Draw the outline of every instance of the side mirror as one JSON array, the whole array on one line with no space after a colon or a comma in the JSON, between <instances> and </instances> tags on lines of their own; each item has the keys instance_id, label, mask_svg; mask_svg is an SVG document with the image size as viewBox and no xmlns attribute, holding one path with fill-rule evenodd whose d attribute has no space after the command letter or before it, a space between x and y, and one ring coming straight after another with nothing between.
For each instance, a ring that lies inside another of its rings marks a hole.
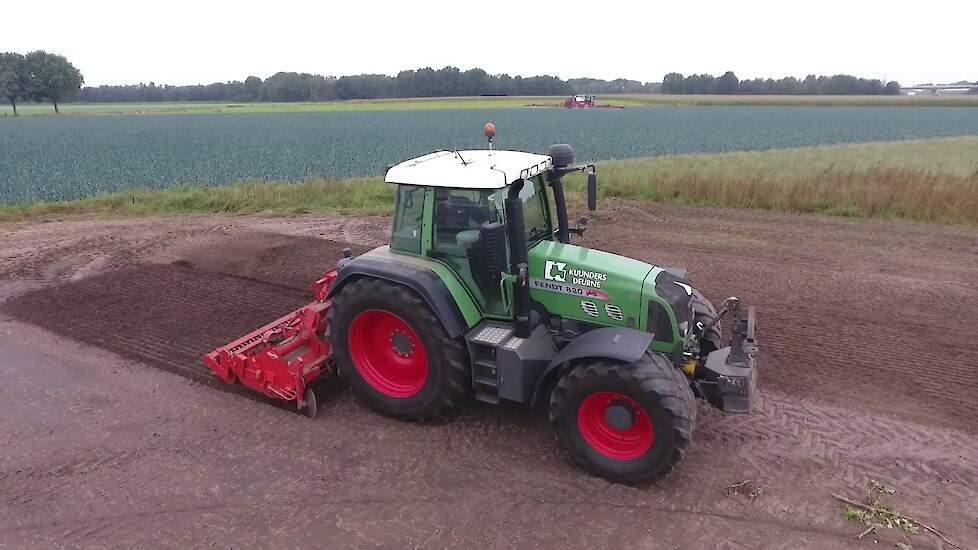
<instances>
[{"instance_id":1,"label":"side mirror","mask_svg":"<svg viewBox=\"0 0 978 550\"><path fill-rule=\"evenodd\" d=\"M597 183L595 170L592 168L587 177L587 192L588 210L592 211L596 210L597 196Z\"/></svg>"}]
</instances>

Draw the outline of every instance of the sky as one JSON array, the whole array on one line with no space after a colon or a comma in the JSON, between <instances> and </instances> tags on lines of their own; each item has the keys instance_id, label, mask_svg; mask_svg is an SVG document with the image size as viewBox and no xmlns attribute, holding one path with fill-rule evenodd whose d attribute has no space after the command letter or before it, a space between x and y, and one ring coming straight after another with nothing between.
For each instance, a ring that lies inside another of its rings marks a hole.
<instances>
[{"instance_id":1,"label":"sky","mask_svg":"<svg viewBox=\"0 0 978 550\"><path fill-rule=\"evenodd\" d=\"M910 84L978 79L977 1L923 0L715 1L484 1L268 1L168 0L164 2L49 0L43 3L12 2L1 11L0 51L46 50L64 55L82 71L87 85L147 83L190 84L245 79L249 74L265 78L281 70L339 76L366 73L396 74L402 69L458 67L464 70L478 66L493 74L618 78L657 82L668 72L721 74L731 69L741 78L797 76L844 73Z\"/></svg>"}]
</instances>

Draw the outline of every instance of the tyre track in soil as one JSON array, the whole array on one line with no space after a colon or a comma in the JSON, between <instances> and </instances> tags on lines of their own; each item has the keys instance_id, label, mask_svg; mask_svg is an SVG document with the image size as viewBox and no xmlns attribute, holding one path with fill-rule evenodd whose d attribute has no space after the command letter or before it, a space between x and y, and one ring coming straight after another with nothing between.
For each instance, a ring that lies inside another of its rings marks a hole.
<instances>
[{"instance_id":1,"label":"tyre track in soil","mask_svg":"<svg viewBox=\"0 0 978 550\"><path fill-rule=\"evenodd\" d=\"M616 528L624 510L631 510L639 516L654 512L692 516L732 519L745 524L778 525L798 532L833 533L831 529L804 526L771 518L765 515L751 518L720 510L711 511L700 508L684 508L682 504L663 504L656 498L655 491L649 496L643 492L635 494L633 489L608 488L603 482L564 471L553 459L533 461L530 457L536 453L537 442L524 453L505 452L506 462L499 462L493 473L487 472L481 462L493 463L494 453L491 447L472 449L463 454L479 463L456 463L457 453L450 453L451 459L438 474L439 482L451 486L454 472L458 472L458 483L468 484L472 494L487 495L492 493L499 478L506 478L511 485L520 487L518 493L505 499L511 513L520 516L533 510L535 516L564 517L568 514L593 514L597 509L606 512L591 527L588 537L593 543L609 543L622 535ZM408 424L405 429L414 432L411 437L420 441L388 451L371 452L372 461L385 465L384 477L375 479L358 478L358 483L367 494L349 498L339 498L328 491L321 493L305 491L266 489L264 498L278 501L280 497L295 507L305 510L319 510L330 517L339 516L358 532L379 518L399 518L406 523L398 534L403 538L410 533L425 532L418 507L441 516L459 514L459 524L448 531L462 530L467 522L480 522L478 506L467 505L465 496L451 495L438 490L431 497L406 500L402 497L405 480L418 478L431 463L422 450L433 445L426 437L452 429L452 424L426 428L413 428ZM84 521L68 530L64 536L80 546L89 544L101 537L110 537L114 540L129 540L138 529L123 522L117 516ZM167 490L147 491L146 488L166 486L170 480L140 479L139 491L142 499L151 498L167 501ZM486 420L476 411L474 417L467 415L458 420L458 431L473 431L474 425ZM267 464L281 459L281 451L265 447L256 451L263 457L256 462ZM126 452L119 454L120 462L100 461L125 476L125 469L131 462ZM51 494L76 492L87 483L77 478L75 483L52 488ZM254 508L244 502L215 505L215 510L246 510ZM703 481L700 472L676 483L678 487ZM699 438L710 450L720 452L737 450L715 445L707 438ZM350 421L346 414L348 407L342 406L336 421L346 423ZM187 521L178 514L171 518L170 511L164 508L161 512L173 522ZM315 456L317 444L307 449L294 449L297 455L308 453ZM696 457L691 457L690 469L703 466ZM766 452L750 452L751 460L763 458ZM280 520L294 524L292 514ZM180 430L192 438L196 430ZM470 475L476 470L483 474L474 480ZM764 405L760 413L766 417L769 408ZM292 471L311 471L307 468L288 468ZM775 452L783 452L786 447L776 445ZM303 519L312 523L317 513ZM656 490L671 493L667 485ZM513 438L512 434L500 433L501 438ZM157 530L166 529L164 524L153 526ZM231 438L232 447L241 447ZM541 435L535 441L546 441ZM384 487L378 494L375 487ZM261 513L265 514L270 511L264 508ZM220 516L211 519L220 522ZM381 426L388 421L380 420ZM360 541L374 540L369 537ZM784 426L769 426L776 429Z\"/></svg>"},{"instance_id":2,"label":"tyre track in soil","mask_svg":"<svg viewBox=\"0 0 978 550\"><path fill-rule=\"evenodd\" d=\"M751 260L720 254L725 269L694 268L692 278L714 299L725 289L748 288L751 303L761 306L762 394L754 416L727 416L701 406L696 445L665 492L717 475L690 470L709 467L717 455L749 464L745 471L786 484L797 474L789 464L816 464L809 478L827 487L862 487L871 478L889 480L911 497L965 509L976 501L978 444L968 427L974 427L973 386L948 387L945 376L921 376L921 365L910 359L936 343L952 351L940 366L960 377L975 373L965 358L974 345L953 336L945 312L974 317L974 287L950 271L935 283L903 272L899 275L825 269L818 259L783 266L771 258ZM25 294L0 306L1 311L81 341L207 384L214 380L201 364L199 355L309 301L305 286L323 271L323 258L335 258L343 244L276 236L255 253L262 261L214 260L212 242L180 255L175 264L141 265ZM547 508L542 495L573 501L596 491L610 499L622 495L654 508L656 494L611 486L559 466L561 459L549 438L546 422L527 421L523 413L468 406L454 422L422 429L396 424L364 410L345 395L327 406L338 421L379 432L378 439L410 437L389 450L370 448L371 457L388 469L365 484L389 510L387 517L401 517L415 535L429 530L407 504L395 504L405 482L433 466L425 451L447 443L459 465L439 473L439 480L469 480L472 470L487 469L497 474L475 479L475 494L493 494L499 476L516 487L522 499L506 500L516 507ZM99 471L138 468L144 476L146 463L207 460L207 456L179 455L178 447L112 451L90 447L83 458L51 459L35 464L28 477L52 481L41 489L34 482L14 483L13 502L27 507L55 497L61 491L82 492ZM135 527L97 522L71 530L71 540L81 546L104 537L133 540ZM163 502L172 499L162 473L144 478L136 489ZM240 446L246 434L232 429L208 439L210 445ZM371 515L364 508L340 516L361 535ZM717 254L681 253L694 266L717 262ZM793 503L800 512L823 515L824 503ZM352 434L340 435L332 450L348 445L366 451ZM459 523L467 526L480 511L460 504ZM276 461L277 449L249 449L250 456ZM812 334L832 334L833 346L813 346ZM839 307L850 313L845 332L836 329ZM202 436L188 425L186 447L195 448ZM79 414L105 412L97 403L74 407ZM763 512L774 513L784 498L759 505ZM919 341L907 342L907 327L921 331ZM832 286L849 290L844 298L827 293ZM609 523L596 540L613 540ZM912 325L891 323L892 317L914 318ZM629 242L605 248L628 254ZM0 471L0 486L7 487L12 474ZM296 454L321 452L320 446L311 444ZM295 502L312 502L297 494L285 492ZM185 521L173 514L174 532ZM872 384L856 384L857 378L872 378ZM916 410L923 407L937 414L920 415ZM108 340L90 335L114 334ZM428 511L449 513L450 507ZM663 256L679 256L675 249Z\"/></svg>"},{"instance_id":3,"label":"tyre track in soil","mask_svg":"<svg viewBox=\"0 0 978 550\"><path fill-rule=\"evenodd\" d=\"M758 336L762 352L759 386L782 390L798 396L844 406L855 406L962 430L970 434L978 433L978 371L977 346L965 329L978 321L978 236L973 231L929 226L736 212L745 218L744 224L733 224L722 216L700 219L676 229L673 208L663 207L650 214L618 200L609 210L622 210L641 224L599 213L597 223L615 223L615 231L588 237L588 244L649 261L690 267L689 279L716 302L734 292L758 310Z\"/></svg>"}]
</instances>

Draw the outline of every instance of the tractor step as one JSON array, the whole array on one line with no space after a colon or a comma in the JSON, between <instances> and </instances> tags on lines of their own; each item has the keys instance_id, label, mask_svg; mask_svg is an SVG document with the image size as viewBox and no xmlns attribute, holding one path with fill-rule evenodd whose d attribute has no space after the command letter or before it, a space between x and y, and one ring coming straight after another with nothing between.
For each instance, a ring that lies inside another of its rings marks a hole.
<instances>
[{"instance_id":1,"label":"tractor step","mask_svg":"<svg viewBox=\"0 0 978 550\"><path fill-rule=\"evenodd\" d=\"M513 325L496 321L486 321L472 329L466 337L472 363L471 373L476 399L484 402L496 404L503 400L524 404L532 402L539 377L546 369L550 361L556 354L553 341L545 327L539 325L529 338L516 337Z\"/></svg>"},{"instance_id":2,"label":"tractor step","mask_svg":"<svg viewBox=\"0 0 978 550\"><path fill-rule=\"evenodd\" d=\"M475 395L476 400L486 403L496 405L500 404L500 400L499 396L483 393L476 392Z\"/></svg>"}]
</instances>

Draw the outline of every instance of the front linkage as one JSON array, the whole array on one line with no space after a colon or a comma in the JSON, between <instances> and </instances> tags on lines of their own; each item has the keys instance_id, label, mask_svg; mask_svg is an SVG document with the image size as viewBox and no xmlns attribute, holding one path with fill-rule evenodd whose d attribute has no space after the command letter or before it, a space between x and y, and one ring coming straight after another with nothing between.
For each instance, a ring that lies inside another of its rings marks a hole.
<instances>
[{"instance_id":1,"label":"front linkage","mask_svg":"<svg viewBox=\"0 0 978 550\"><path fill-rule=\"evenodd\" d=\"M740 300L734 296L724 301L723 307L710 324L702 328L701 333L705 333L724 316L730 315L733 324L730 345L714 351L707 356L702 368L697 370L693 382L694 390L712 405L726 412L735 413L750 413L756 386L756 363L755 310L753 306L748 308L746 318L741 317Z\"/></svg>"}]
</instances>

